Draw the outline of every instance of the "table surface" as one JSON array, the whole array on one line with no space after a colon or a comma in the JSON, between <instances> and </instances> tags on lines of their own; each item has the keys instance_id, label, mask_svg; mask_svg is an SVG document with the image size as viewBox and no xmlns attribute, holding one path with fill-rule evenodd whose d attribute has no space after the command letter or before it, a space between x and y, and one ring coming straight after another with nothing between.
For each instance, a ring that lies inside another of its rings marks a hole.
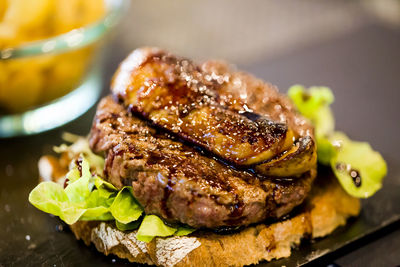
<instances>
[{"instance_id":1,"label":"table surface","mask_svg":"<svg viewBox=\"0 0 400 267\"><path fill-rule=\"evenodd\" d=\"M337 128L346 132L354 139L367 140L391 162L390 166L399 166L400 143L397 139L400 133L399 113L400 85L400 33L398 29L370 23L346 34L284 54L265 58L261 57L248 63L241 61L239 67L275 84L284 92L290 85L298 83L306 85L327 85L333 89L336 99L333 107L337 121ZM77 247L85 255L92 253L93 248L85 248L83 244L76 242L68 231L62 231L55 235L55 219L36 211L27 201L28 194L37 182L37 162L40 156L51 152L52 146L61 143L60 133L66 131L84 135L88 133L94 112L93 108L77 120L62 127L40 135L0 140L0 221L2 226L0 230L0 265L5 262L16 265L27 261L19 258L15 250L22 244L21 250L33 250L37 252L31 260L36 263L41 263L45 266L56 264L67 265L63 259L45 257L46 251L55 249L55 243L60 242ZM333 262L338 265L371 266L391 266L400 264L400 224L396 222L359 242L348 246L318 261L320 265L326 265ZM128 53L127 44L116 40L107 48L104 81L108 82L118 63ZM47 233L53 236L58 236L43 243L45 236L36 234L38 229L48 226ZM400 176L398 170L389 169L389 175L395 175L396 179L390 182L400 185ZM5 255L16 257L12 261ZM64 255L65 257L77 257L73 255ZM107 93L106 85L103 94Z\"/></svg>"}]
</instances>

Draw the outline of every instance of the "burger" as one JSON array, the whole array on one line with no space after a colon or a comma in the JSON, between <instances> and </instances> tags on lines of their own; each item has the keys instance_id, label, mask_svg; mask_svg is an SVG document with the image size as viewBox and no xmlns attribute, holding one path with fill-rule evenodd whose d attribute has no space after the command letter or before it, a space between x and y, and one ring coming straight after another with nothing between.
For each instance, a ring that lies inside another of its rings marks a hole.
<instances>
[{"instance_id":1,"label":"burger","mask_svg":"<svg viewBox=\"0 0 400 267\"><path fill-rule=\"evenodd\" d=\"M64 139L73 144L54 147L59 157L45 155L39 161L41 181L29 196L29 201L39 209L57 216L68 224L76 237L88 245L94 244L98 251L127 259L132 262L163 266L243 266L290 256L291 249L306 238L317 238L325 236L360 212L360 198L370 196L379 189L387 167L381 156L366 143L353 141L343 133L335 131L333 116L329 106L333 99L331 91L325 87L313 87L307 90L299 85L291 87L288 95L281 94L275 87L220 61L209 61L199 64L157 48L142 48L134 51L121 63L111 82L111 94L100 100L89 136L80 137L65 133ZM317 160L322 170L317 177Z\"/></svg>"}]
</instances>

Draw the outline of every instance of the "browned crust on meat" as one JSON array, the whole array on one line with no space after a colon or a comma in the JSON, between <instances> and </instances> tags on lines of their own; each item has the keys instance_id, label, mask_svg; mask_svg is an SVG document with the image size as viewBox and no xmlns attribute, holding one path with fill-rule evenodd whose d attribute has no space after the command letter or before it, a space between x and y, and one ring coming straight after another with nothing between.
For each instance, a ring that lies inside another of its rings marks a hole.
<instances>
[{"instance_id":1,"label":"browned crust on meat","mask_svg":"<svg viewBox=\"0 0 400 267\"><path fill-rule=\"evenodd\" d=\"M106 97L100 102L94 121L90 137L90 145L94 152L106 154L106 178L116 186L120 188L125 185L131 185L135 197L144 208L146 213L158 215L170 222L181 222L196 228L213 228L225 226L249 225L270 218L278 218L288 213L296 206L302 203L311 188L311 184L316 174L315 168L305 172L302 176L284 180L270 179L261 180L246 171L237 171L214 159L203 155L192 148L158 133L143 121L131 115L110 97Z\"/></svg>"}]
</instances>

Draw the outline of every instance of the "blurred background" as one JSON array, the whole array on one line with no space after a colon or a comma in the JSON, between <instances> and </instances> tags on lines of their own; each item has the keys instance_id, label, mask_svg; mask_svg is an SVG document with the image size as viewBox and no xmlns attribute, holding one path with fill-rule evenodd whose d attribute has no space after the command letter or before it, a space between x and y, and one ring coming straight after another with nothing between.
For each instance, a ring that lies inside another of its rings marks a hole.
<instances>
[{"instance_id":1,"label":"blurred background","mask_svg":"<svg viewBox=\"0 0 400 267\"><path fill-rule=\"evenodd\" d=\"M343 130L353 139L369 142L388 162L389 172L382 190L369 201L363 203L363 219L368 218L366 225L372 228L381 223L377 218L396 219L392 211L399 203L392 203L400 184L399 143L400 127L398 116L400 112L400 0L301 0L297 1L241 0L196 1L174 0L0 0L0 221L3 226L0 232L0 267L4 262L20 266L62 266L66 263L84 261L102 264L114 262L77 243L71 234L55 232L57 221L38 212L27 201L28 192L37 184L37 162L41 155L51 153L53 146L61 143L61 133L66 132L85 135L89 132L98 98L109 93L109 82L119 63L134 49L141 46L157 46L196 60L223 59L252 74L276 85L284 93L292 84L325 85L332 89L335 96L334 111L338 130ZM400 227L398 223L383 235L382 231L373 237L378 240L363 243L332 259L338 264L357 266L394 266L400 263ZM23 134L33 134L25 137L4 138Z\"/></svg>"},{"instance_id":2,"label":"blurred background","mask_svg":"<svg viewBox=\"0 0 400 267\"><path fill-rule=\"evenodd\" d=\"M112 74L124 57L135 48L142 46L157 46L196 60L223 59L276 85L284 91L291 85L298 83L306 85L325 85L331 87L337 96L335 110L342 119L338 125L346 128L351 122L348 113L359 119L367 116L361 107L373 99L376 106L394 112L397 105L393 98L387 99L373 95L375 90L390 90L383 84L396 77L399 67L399 60L400 0L361 0L357 1L337 0L277 1L255 0L250 1L232 0L211 1L157 0L140 1L132 0L42 0L38 1L18 0L0 0L0 137L37 133L59 126L78 117L92 106L98 98L101 90L105 94ZM357 101L357 106L337 106L350 101ZM372 131L374 126L365 122L367 131ZM67 100L57 104L57 100L66 95ZM65 110L64 106L73 104L74 109ZM363 88L363 95L354 88ZM398 90L392 91L398 97ZM38 111L38 107L46 107Z\"/></svg>"},{"instance_id":3,"label":"blurred background","mask_svg":"<svg viewBox=\"0 0 400 267\"><path fill-rule=\"evenodd\" d=\"M258 61L276 57L283 54L337 38L341 36L351 34L367 24L374 23L381 23L388 27L400 28L400 0L366 0L356 1L336 0L325 1L311 0L294 2L289 0L275 1L261 0L243 1L239 0L197 1L171 0L173 1L150 0L148 1L131 1L131 7L118 32L117 39L124 51L129 51L134 47L146 45L153 45L172 50L180 54L197 59L216 58L222 58L237 64L250 64Z\"/></svg>"}]
</instances>

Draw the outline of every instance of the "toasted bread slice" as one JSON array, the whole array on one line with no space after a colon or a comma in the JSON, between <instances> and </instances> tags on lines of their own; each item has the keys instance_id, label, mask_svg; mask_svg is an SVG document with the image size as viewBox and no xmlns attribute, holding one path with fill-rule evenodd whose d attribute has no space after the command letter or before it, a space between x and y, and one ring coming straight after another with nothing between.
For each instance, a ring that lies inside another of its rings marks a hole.
<instances>
[{"instance_id":1,"label":"toasted bread slice","mask_svg":"<svg viewBox=\"0 0 400 267\"><path fill-rule=\"evenodd\" d=\"M360 211L360 203L359 199L349 196L341 187L335 179L329 178L329 182L325 181L323 185L317 183L307 201L306 208L291 218L270 224L260 224L246 228L238 232L230 234L218 234L208 231L198 231L188 236L178 236L163 238L155 238L151 243L145 243L136 239L136 231L128 232L120 232L112 222L90 222L80 221L70 226L77 239L82 239L86 245L93 243L97 250L107 255L114 254L121 258L125 258L132 262L151 264L162 266L238 266L256 264L264 260L268 261L290 256L292 247L300 244L302 238L316 238L326 236L338 227L344 225L349 217L358 215Z\"/></svg>"},{"instance_id":2,"label":"toasted bread slice","mask_svg":"<svg viewBox=\"0 0 400 267\"><path fill-rule=\"evenodd\" d=\"M177 236L162 238L155 238L151 243L145 243L136 239L136 231L126 232L119 231L112 222L88 221L80 221L70 226L77 239L83 240L87 246L93 243L98 250L106 255L113 254L132 262L168 266L240 266L254 264L267 260L277 259L290 256L292 247L300 244L302 238L316 238L326 236L338 227L344 225L349 217L358 215L360 211L360 203L359 199L349 196L342 188L335 178L328 174L323 174L315 180L312 190L305 203L289 218L269 224L258 224L230 234L219 234L209 231L199 230L188 236ZM61 158L58 162L54 157L46 156L41 159L40 173L43 179L57 181L63 183L60 179L65 172L67 165Z\"/></svg>"}]
</instances>

